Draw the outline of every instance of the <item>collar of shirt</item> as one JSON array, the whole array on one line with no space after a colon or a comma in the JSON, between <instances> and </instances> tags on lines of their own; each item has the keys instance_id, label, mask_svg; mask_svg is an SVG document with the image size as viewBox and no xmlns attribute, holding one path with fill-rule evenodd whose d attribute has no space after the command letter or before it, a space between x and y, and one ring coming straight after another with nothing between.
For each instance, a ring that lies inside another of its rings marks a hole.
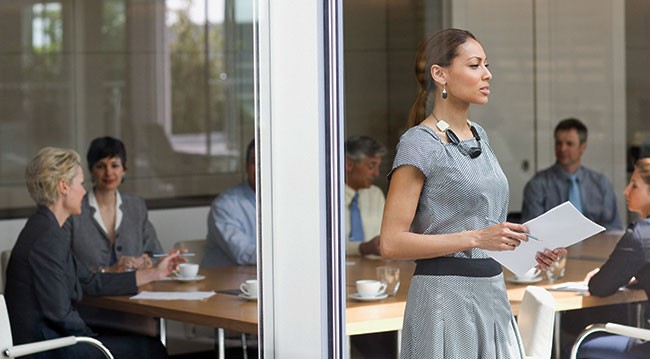
<instances>
[{"instance_id":1,"label":"collar of shirt","mask_svg":"<svg viewBox=\"0 0 650 359\"><path fill-rule=\"evenodd\" d=\"M88 192L88 200L89 206L93 208L94 212L93 217L100 226L105 233L108 233L107 229L104 223L98 208L97 200L94 194L94 189ZM116 207L115 229L119 228L123 215L122 210L121 212L122 199L119 191L116 191Z\"/></svg>"},{"instance_id":2,"label":"collar of shirt","mask_svg":"<svg viewBox=\"0 0 650 359\"><path fill-rule=\"evenodd\" d=\"M354 196L357 192L346 184L345 187L345 204L346 208L350 206L350 202L351 203Z\"/></svg>"},{"instance_id":3,"label":"collar of shirt","mask_svg":"<svg viewBox=\"0 0 650 359\"><path fill-rule=\"evenodd\" d=\"M571 175L563 169L560 165L556 164L553 167L553 169L559 176L564 178L569 181ZM581 165L575 173L575 175L579 182L582 182L583 180L584 173L583 168Z\"/></svg>"}]
</instances>

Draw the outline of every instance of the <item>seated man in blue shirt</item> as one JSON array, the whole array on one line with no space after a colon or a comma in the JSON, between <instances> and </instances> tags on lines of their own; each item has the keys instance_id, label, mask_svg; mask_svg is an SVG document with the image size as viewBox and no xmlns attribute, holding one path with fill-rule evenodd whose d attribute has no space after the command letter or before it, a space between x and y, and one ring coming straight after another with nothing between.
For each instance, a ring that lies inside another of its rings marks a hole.
<instances>
[{"instance_id":1,"label":"seated man in blue shirt","mask_svg":"<svg viewBox=\"0 0 650 359\"><path fill-rule=\"evenodd\" d=\"M589 219L603 226L608 230L621 230L622 226L617 209L616 196L609 180L604 175L589 169L581 165L581 158L587 146L587 128L580 120L573 118L569 118L562 121L554 128L556 163L549 168L539 172L525 185L522 212L522 222L527 221L540 215L552 208L568 200Z\"/></svg>"},{"instance_id":2,"label":"seated man in blue shirt","mask_svg":"<svg viewBox=\"0 0 650 359\"><path fill-rule=\"evenodd\" d=\"M352 136L345 141L345 195L346 215L345 219L347 232L346 239L346 255L379 255L379 237L385 201L384 193L379 187L373 184L379 173L382 157L386 152L386 147L369 136Z\"/></svg>"},{"instance_id":3,"label":"seated man in blue shirt","mask_svg":"<svg viewBox=\"0 0 650 359\"><path fill-rule=\"evenodd\" d=\"M256 250L255 167L255 145L254 140L249 143L246 152L246 180L235 186L228 189L216 197L212 203L208 218L208 231L206 252L203 262L204 267L219 267L241 265L256 265Z\"/></svg>"}]
</instances>

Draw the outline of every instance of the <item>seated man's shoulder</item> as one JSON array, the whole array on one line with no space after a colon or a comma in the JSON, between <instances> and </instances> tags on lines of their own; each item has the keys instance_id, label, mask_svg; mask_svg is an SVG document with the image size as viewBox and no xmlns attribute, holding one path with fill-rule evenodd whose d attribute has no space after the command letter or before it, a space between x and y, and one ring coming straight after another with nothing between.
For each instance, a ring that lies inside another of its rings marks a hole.
<instances>
[{"instance_id":1,"label":"seated man's shoulder","mask_svg":"<svg viewBox=\"0 0 650 359\"><path fill-rule=\"evenodd\" d=\"M247 192L251 192L250 187L246 188L247 184L241 183L231 187L225 190L217 195L212 202L213 206L219 203L234 201L238 201L245 196Z\"/></svg>"},{"instance_id":2,"label":"seated man's shoulder","mask_svg":"<svg viewBox=\"0 0 650 359\"><path fill-rule=\"evenodd\" d=\"M557 176L555 173L554 168L553 166L552 166L545 169L539 171L535 173L533 177L528 181L528 184L541 184L554 181Z\"/></svg>"},{"instance_id":3,"label":"seated man's shoulder","mask_svg":"<svg viewBox=\"0 0 650 359\"><path fill-rule=\"evenodd\" d=\"M359 193L362 194L362 193L371 194L383 194L383 191L377 186L373 184L373 185L369 186L371 187L359 189Z\"/></svg>"},{"instance_id":4,"label":"seated man's shoulder","mask_svg":"<svg viewBox=\"0 0 650 359\"><path fill-rule=\"evenodd\" d=\"M593 178L595 180L606 180L608 183L609 181L607 177L607 176L602 173L598 172L594 170L583 166L582 169L584 173L584 176Z\"/></svg>"}]
</instances>

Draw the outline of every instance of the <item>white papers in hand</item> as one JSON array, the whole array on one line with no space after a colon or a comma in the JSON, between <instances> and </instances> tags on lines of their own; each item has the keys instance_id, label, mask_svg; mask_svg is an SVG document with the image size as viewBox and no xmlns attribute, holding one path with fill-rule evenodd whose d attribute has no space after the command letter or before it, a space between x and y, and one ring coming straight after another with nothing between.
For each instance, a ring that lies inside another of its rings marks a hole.
<instances>
[{"instance_id":1,"label":"white papers in hand","mask_svg":"<svg viewBox=\"0 0 650 359\"><path fill-rule=\"evenodd\" d=\"M551 250L561 247L567 247L605 230L605 228L593 222L580 213L569 201L555 207L543 214L525 223L531 234L541 240L537 241L531 238L512 251L487 251L485 252L515 274L521 276L537 264L535 257L536 253L545 249Z\"/></svg>"},{"instance_id":2,"label":"white papers in hand","mask_svg":"<svg viewBox=\"0 0 650 359\"><path fill-rule=\"evenodd\" d=\"M201 300L206 299L210 297L216 293L212 291L183 292L163 292L143 291L129 298L132 299L137 299L160 300Z\"/></svg>"}]
</instances>

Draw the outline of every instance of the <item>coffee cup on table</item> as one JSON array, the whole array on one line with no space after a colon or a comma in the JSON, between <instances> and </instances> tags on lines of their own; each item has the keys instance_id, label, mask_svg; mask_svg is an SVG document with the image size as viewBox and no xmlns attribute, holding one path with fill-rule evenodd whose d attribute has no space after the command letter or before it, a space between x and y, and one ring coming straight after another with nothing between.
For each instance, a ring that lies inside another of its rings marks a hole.
<instances>
[{"instance_id":1,"label":"coffee cup on table","mask_svg":"<svg viewBox=\"0 0 650 359\"><path fill-rule=\"evenodd\" d=\"M199 264L191 263L180 263L179 266L178 272L177 272L179 277L184 278L193 278L197 277L199 269Z\"/></svg>"},{"instance_id":2,"label":"coffee cup on table","mask_svg":"<svg viewBox=\"0 0 650 359\"><path fill-rule=\"evenodd\" d=\"M240 285L240 290L247 296L256 298L258 295L258 283L257 279L251 279L246 281Z\"/></svg>"},{"instance_id":3,"label":"coffee cup on table","mask_svg":"<svg viewBox=\"0 0 650 359\"><path fill-rule=\"evenodd\" d=\"M539 276L541 272L538 268L532 268L522 275L518 276L516 274L515 278L518 280L522 281L533 280L537 278Z\"/></svg>"},{"instance_id":4,"label":"coffee cup on table","mask_svg":"<svg viewBox=\"0 0 650 359\"><path fill-rule=\"evenodd\" d=\"M378 280L357 280L356 285L357 291L360 297L375 297L379 295L384 293L386 289L386 285Z\"/></svg>"}]
</instances>

